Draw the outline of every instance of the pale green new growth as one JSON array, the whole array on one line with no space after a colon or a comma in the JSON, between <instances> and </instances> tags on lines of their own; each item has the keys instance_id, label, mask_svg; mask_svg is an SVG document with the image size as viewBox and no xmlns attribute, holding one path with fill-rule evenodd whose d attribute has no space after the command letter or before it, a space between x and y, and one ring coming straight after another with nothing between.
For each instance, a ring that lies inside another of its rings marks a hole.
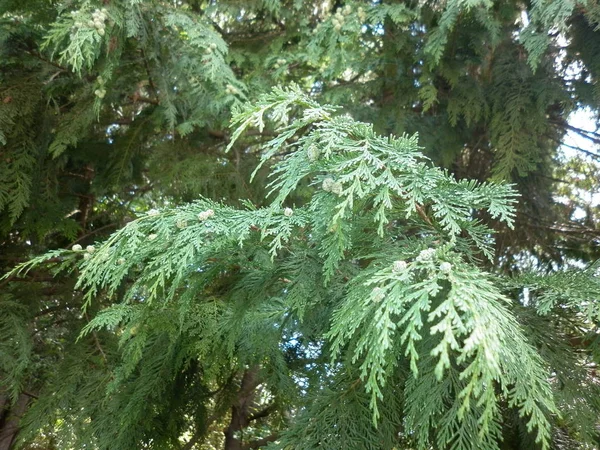
<instances>
[{"instance_id":1,"label":"pale green new growth","mask_svg":"<svg viewBox=\"0 0 600 450\"><path fill-rule=\"evenodd\" d=\"M0 380L0 446L53 449L128 450L198 450L262 448L288 450L552 450L598 448L600 440L600 338L599 217L598 113L600 102L600 3L587 0L314 1L6 0L0 3Z\"/></svg>"},{"instance_id":2,"label":"pale green new growth","mask_svg":"<svg viewBox=\"0 0 600 450\"><path fill-rule=\"evenodd\" d=\"M140 216L115 234L78 265L81 271L77 288L84 291L88 306L100 293L122 300L99 314L83 329L83 336L95 330L122 328L123 364L110 386L114 393L143 359L149 336L144 325L154 311L169 319L168 334L184 333L192 326L199 356L222 353L223 363L240 358L240 348L248 348L247 361L266 357L275 372L282 363L281 348L260 335L273 332L277 343L290 323L302 323L307 313L332 310L322 350L331 363L330 376L336 374L336 364L343 361L359 374L350 401L343 409L369 405L369 413L353 411L357 418L370 420L360 427L377 427L383 417L396 414L385 406L396 395L402 395L405 430L420 448L497 449L503 404L518 409L544 449L550 444L550 415L557 414L546 368L508 308L511 302L474 262L479 254L491 257L491 231L473 216L479 210L512 226L515 192L507 185L458 180L434 166L420 153L416 136L386 137L374 133L372 126L337 113L335 107L321 106L297 88L278 89L238 111L232 122L237 126L230 147L248 127L271 128L275 136L263 145L262 164L271 164L273 201L268 207L239 209L203 199L184 206ZM316 186L309 203L292 209L288 201L301 182ZM293 440L297 429L292 428L282 442L296 442L284 448L308 448ZM302 439L316 439L323 430L308 426ZM275 376L279 385L294 386L284 371ZM326 401L312 405L327 415L335 412ZM132 280L124 293L118 293L127 279ZM64 256L77 257L77 252L65 251ZM206 373L218 370L216 362Z\"/></svg>"}]
</instances>

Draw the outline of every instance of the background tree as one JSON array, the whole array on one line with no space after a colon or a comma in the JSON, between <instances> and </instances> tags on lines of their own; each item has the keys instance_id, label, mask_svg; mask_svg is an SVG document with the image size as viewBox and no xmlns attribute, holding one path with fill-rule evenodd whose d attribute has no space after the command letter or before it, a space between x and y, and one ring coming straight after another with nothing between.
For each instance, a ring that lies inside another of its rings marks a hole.
<instances>
[{"instance_id":1,"label":"background tree","mask_svg":"<svg viewBox=\"0 0 600 450\"><path fill-rule=\"evenodd\" d=\"M597 438L597 305L599 289L594 262L599 256L596 148L576 145L569 154L556 152L568 132L596 146L600 134L568 122L572 111L585 110L596 124L598 101L599 6L594 2L314 2L10 1L0 4L0 52L0 255L3 272L49 249L95 246L87 251L55 252L47 264L0 281L0 448L11 448L17 439L30 448L256 448L269 444L286 448L524 448L593 445ZM227 128L233 112L251 127L239 136ZM487 180L512 182L519 195L514 219L510 192ZM480 340L476 332L497 322L496 341ZM374 146L361 166L355 160L358 142ZM408 315L403 299L408 299L426 315ZM434 171L420 156L418 145L431 161L449 172ZM299 86L264 97L273 85ZM387 141L380 136L420 136ZM340 105L336 112L314 103ZM272 112L259 121L261 108Z\"/></svg>"}]
</instances>

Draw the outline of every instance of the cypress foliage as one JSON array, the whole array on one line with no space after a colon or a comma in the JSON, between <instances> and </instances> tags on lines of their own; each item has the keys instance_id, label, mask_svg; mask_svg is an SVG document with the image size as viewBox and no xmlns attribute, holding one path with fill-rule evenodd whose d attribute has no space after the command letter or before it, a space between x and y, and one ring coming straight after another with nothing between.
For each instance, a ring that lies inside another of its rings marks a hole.
<instances>
[{"instance_id":1,"label":"cypress foliage","mask_svg":"<svg viewBox=\"0 0 600 450\"><path fill-rule=\"evenodd\" d=\"M598 117L598 4L587 1L308 2L269 0L219 2L139 0L10 2L0 5L0 306L0 448L185 449L540 449L597 447L600 290L598 259L597 149L577 143L571 155L558 148L569 133L597 146L600 134L569 121L571 112L584 110Z\"/></svg>"}]
</instances>

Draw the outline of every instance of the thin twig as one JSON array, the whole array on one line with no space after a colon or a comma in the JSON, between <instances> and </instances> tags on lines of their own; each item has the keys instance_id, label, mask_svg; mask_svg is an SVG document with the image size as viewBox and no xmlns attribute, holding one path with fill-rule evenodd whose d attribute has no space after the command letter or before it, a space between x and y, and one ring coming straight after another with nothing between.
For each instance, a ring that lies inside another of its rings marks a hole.
<instances>
[{"instance_id":1,"label":"thin twig","mask_svg":"<svg viewBox=\"0 0 600 450\"><path fill-rule=\"evenodd\" d=\"M92 331L91 333L93 337L96 347L99 351L105 363L105 365L108 361L105 353L103 350L99 340L95 331ZM89 317L87 313L88 312L84 312L85 317L88 322L90 321Z\"/></svg>"},{"instance_id":2,"label":"thin twig","mask_svg":"<svg viewBox=\"0 0 600 450\"><path fill-rule=\"evenodd\" d=\"M115 228L119 225L115 223L113 223L101 227L91 231L83 235L74 241L69 244L68 247L70 247L75 244L78 243L91 236L107 229L114 228Z\"/></svg>"},{"instance_id":3,"label":"thin twig","mask_svg":"<svg viewBox=\"0 0 600 450\"><path fill-rule=\"evenodd\" d=\"M69 69L58 64L46 58L39 53L35 51L26 51L28 54L44 62L57 68L62 72L69 72Z\"/></svg>"},{"instance_id":4,"label":"thin twig","mask_svg":"<svg viewBox=\"0 0 600 450\"><path fill-rule=\"evenodd\" d=\"M553 140L560 145L583 153L594 158L599 159L600 159L600 154L596 154L582 148L564 143L562 140L552 137L548 136L549 138ZM584 137L591 140L591 138L587 136L582 136Z\"/></svg>"}]
</instances>

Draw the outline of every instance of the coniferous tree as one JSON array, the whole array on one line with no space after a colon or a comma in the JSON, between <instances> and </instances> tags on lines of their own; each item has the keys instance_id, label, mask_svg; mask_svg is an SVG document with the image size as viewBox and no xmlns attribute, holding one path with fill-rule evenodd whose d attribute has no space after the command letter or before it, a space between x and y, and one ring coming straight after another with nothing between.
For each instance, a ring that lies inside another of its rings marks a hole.
<instances>
[{"instance_id":1,"label":"coniferous tree","mask_svg":"<svg viewBox=\"0 0 600 450\"><path fill-rule=\"evenodd\" d=\"M0 285L0 447L129 449L140 448L424 449L581 448L598 445L597 325L600 318L598 268L597 152L575 146L575 158L557 151L567 132L598 145L600 134L568 122L571 111L586 110L597 120L600 6L594 1L300 2L275 1L225 2L139 0L10 2L0 4L0 265L7 274Z\"/></svg>"}]
</instances>

